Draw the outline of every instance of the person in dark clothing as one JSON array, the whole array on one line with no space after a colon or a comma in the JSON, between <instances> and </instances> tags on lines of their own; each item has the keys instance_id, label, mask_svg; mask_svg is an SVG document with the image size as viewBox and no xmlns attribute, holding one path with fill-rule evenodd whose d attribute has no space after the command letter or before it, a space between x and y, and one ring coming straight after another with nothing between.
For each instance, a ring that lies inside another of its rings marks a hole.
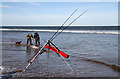
<instances>
[{"instance_id":1,"label":"person in dark clothing","mask_svg":"<svg viewBox=\"0 0 120 79\"><path fill-rule=\"evenodd\" d=\"M37 46L37 42L39 46L40 44L40 40L39 42L40 38L39 35L36 31L34 34L35 43Z\"/></svg>"},{"instance_id":2,"label":"person in dark clothing","mask_svg":"<svg viewBox=\"0 0 120 79\"><path fill-rule=\"evenodd\" d=\"M31 37L33 42L33 35L30 33L26 35L27 41L27 43L28 45L30 41L30 46L32 44L31 39Z\"/></svg>"}]
</instances>

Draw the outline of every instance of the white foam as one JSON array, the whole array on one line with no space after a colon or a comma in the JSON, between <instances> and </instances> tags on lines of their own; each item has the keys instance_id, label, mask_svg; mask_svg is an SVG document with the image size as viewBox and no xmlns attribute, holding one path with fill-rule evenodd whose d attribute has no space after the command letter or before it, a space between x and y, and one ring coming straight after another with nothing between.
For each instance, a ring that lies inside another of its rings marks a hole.
<instances>
[{"instance_id":1,"label":"white foam","mask_svg":"<svg viewBox=\"0 0 120 79\"><path fill-rule=\"evenodd\" d=\"M118 31L114 31L102 30L65 30L62 32L70 33L68 32L73 33L89 33L102 34L120 34ZM7 31L34 31L47 32L56 32L58 30L45 30L31 29L0 29L0 30ZM60 29L59 32L61 31Z\"/></svg>"},{"instance_id":2,"label":"white foam","mask_svg":"<svg viewBox=\"0 0 120 79\"><path fill-rule=\"evenodd\" d=\"M35 49L36 49L40 48L34 45L30 46Z\"/></svg>"}]
</instances>

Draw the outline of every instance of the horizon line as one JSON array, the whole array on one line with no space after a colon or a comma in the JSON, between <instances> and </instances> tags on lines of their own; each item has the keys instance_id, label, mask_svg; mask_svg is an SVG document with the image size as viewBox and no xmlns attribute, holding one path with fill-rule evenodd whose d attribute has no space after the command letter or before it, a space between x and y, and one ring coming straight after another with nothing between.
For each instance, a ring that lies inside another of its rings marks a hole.
<instances>
[{"instance_id":1,"label":"horizon line","mask_svg":"<svg viewBox=\"0 0 120 79\"><path fill-rule=\"evenodd\" d=\"M1 26L62 26L60 25L0 25ZM112 25L70 25L73 26L120 26L120 25L116 24ZM65 25L63 26L67 26L69 25Z\"/></svg>"}]
</instances>

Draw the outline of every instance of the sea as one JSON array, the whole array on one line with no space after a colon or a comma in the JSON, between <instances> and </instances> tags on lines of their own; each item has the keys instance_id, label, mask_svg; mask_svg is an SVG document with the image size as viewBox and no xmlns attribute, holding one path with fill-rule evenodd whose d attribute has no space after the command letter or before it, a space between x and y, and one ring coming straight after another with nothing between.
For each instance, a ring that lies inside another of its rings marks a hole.
<instances>
[{"instance_id":1,"label":"sea","mask_svg":"<svg viewBox=\"0 0 120 79\"><path fill-rule=\"evenodd\" d=\"M64 26L57 32L60 33L52 42L62 51L69 55L68 59L64 58L64 59L60 56L58 56L55 52L51 51L49 53L45 52L37 57L35 60L29 67L25 72L14 72L16 71L23 70L27 66L28 62L29 59L36 53L41 49L37 49L27 46L16 46L14 42L21 41L21 44L25 44L27 43L26 36L29 32L30 33L34 35L35 32L39 33L40 38L41 48L45 43L46 41L50 39L55 32L61 27L59 26L2 26L0 29L1 36L2 40L0 43L0 47L2 58L2 63L0 67L1 75L2 78L23 77L119 77L120 71L119 57L118 50L119 40L118 42L120 32L118 31L119 27L117 26L71 26L67 28ZM62 31L65 27L66 29ZM73 71L71 69L72 67Z\"/></svg>"}]
</instances>

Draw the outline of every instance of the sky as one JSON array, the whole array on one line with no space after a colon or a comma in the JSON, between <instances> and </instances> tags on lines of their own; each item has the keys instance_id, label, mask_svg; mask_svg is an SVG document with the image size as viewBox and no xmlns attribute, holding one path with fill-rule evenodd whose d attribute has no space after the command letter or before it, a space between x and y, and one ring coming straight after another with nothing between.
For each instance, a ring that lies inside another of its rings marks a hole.
<instances>
[{"instance_id":1,"label":"sky","mask_svg":"<svg viewBox=\"0 0 120 79\"><path fill-rule=\"evenodd\" d=\"M76 2L14 2L8 2L5 0L6 2L2 2L0 5L0 7L3 9L0 12L1 15L0 16L2 19L0 26L1 25L10 25L8 26L15 25L62 25L64 21L68 18L75 9L78 8L77 12L74 14L66 24L67 25L78 16L87 9L89 10L76 21L71 25L110 25L117 25L118 23L118 2L112 2L112 0L111 1L111 2ZM99 0L95 0L97 1Z\"/></svg>"},{"instance_id":2,"label":"sky","mask_svg":"<svg viewBox=\"0 0 120 79\"><path fill-rule=\"evenodd\" d=\"M120 0L0 0L3 2L118 2Z\"/></svg>"}]
</instances>

